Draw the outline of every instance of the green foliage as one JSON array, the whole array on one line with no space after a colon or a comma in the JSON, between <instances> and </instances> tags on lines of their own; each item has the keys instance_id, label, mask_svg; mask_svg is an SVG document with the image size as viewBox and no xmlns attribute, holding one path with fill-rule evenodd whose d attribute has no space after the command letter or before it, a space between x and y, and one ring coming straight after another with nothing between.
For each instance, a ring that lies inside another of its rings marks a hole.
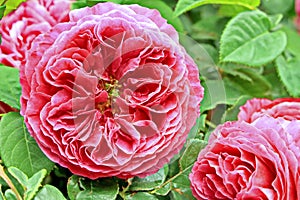
<instances>
[{"instance_id":1,"label":"green foliage","mask_svg":"<svg viewBox=\"0 0 300 200\"><path fill-rule=\"evenodd\" d=\"M1 6L5 5L6 7L4 14L5 15L9 14L11 12L17 8L21 3L27 1L25 0L0 0L0 5L3 5Z\"/></svg>"},{"instance_id":2,"label":"green foliage","mask_svg":"<svg viewBox=\"0 0 300 200\"><path fill-rule=\"evenodd\" d=\"M189 134L183 149L168 163L156 173L143 178L134 177L126 180L122 180L115 177L91 180L71 174L67 170L51 162L41 151L35 141L29 134L24 123L24 119L17 113L0 114L0 164L6 166L6 170L0 171L0 200L14 200L20 198L26 200L64 200L115 199L138 200L143 199L148 200L194 200L190 187L189 175L199 153L206 145L210 135L216 126L223 122L236 120L240 107L249 99L254 97L267 98L274 98L290 96L300 97L300 47L300 36L294 25L293 0L262 0L262 6L258 0L114 0L109 1L121 4L138 4L145 7L157 9L163 17L179 31L181 43L194 60L199 69L201 82L205 89L204 97L201 103L201 114ZM0 100L16 109L20 110L20 103L21 87L19 81L19 70L0 65ZM17 7L23 0L9 0L5 3L0 0L0 18ZM72 9L80 8L94 5L107 0L78 0L72 4Z\"/></svg>"},{"instance_id":3,"label":"green foliage","mask_svg":"<svg viewBox=\"0 0 300 200\"><path fill-rule=\"evenodd\" d=\"M0 189L0 199L7 200L15 199L18 200L30 200L35 199L66 200L58 189L52 186L48 185L43 186L42 183L45 178L47 174L47 170L42 169L29 178L26 174L19 169L15 167L9 167L6 173L3 167L4 166L0 166L0 178L4 179L7 183L10 189L6 189L4 193ZM40 187L42 189L39 191Z\"/></svg>"},{"instance_id":4,"label":"green foliage","mask_svg":"<svg viewBox=\"0 0 300 200\"><path fill-rule=\"evenodd\" d=\"M67 187L68 191L68 194L71 200L95 200L93 199L102 200L112 199L111 200L117 199L116 198L119 191L119 187L117 183L112 179L100 179L93 181L73 175L73 176L69 179Z\"/></svg>"},{"instance_id":5,"label":"green foliage","mask_svg":"<svg viewBox=\"0 0 300 200\"><path fill-rule=\"evenodd\" d=\"M300 41L300 34L297 33L295 29L292 28L287 26L283 26L281 30L285 32L287 36L287 45L286 49L294 56L298 58L300 58L300 47L299 49Z\"/></svg>"},{"instance_id":6,"label":"green foliage","mask_svg":"<svg viewBox=\"0 0 300 200\"><path fill-rule=\"evenodd\" d=\"M197 139L193 139L191 140L190 140L188 145L186 149L182 155L179 161L179 163L181 171L182 171L192 166L197 159L198 155L198 154L202 148L203 149L206 145L207 144L205 141Z\"/></svg>"},{"instance_id":7,"label":"green foliage","mask_svg":"<svg viewBox=\"0 0 300 200\"><path fill-rule=\"evenodd\" d=\"M220 17L216 15L217 16L212 16L208 18L205 18L200 20L196 23L192 25L192 37L196 40L215 40L219 38L221 30L220 31L220 26L216 26L218 23L220 19Z\"/></svg>"},{"instance_id":8,"label":"green foliage","mask_svg":"<svg viewBox=\"0 0 300 200\"><path fill-rule=\"evenodd\" d=\"M252 10L256 8L260 4L260 0L179 0L176 6L175 11L175 15L178 16L185 12L200 6L207 4L225 4L242 6Z\"/></svg>"},{"instance_id":9,"label":"green foliage","mask_svg":"<svg viewBox=\"0 0 300 200\"><path fill-rule=\"evenodd\" d=\"M159 186L165 181L168 174L168 165L166 165L162 168L156 173L152 175L148 176L144 178L134 178L129 188L130 191L140 191L138 190L147 191L152 190Z\"/></svg>"},{"instance_id":10,"label":"green foliage","mask_svg":"<svg viewBox=\"0 0 300 200\"><path fill-rule=\"evenodd\" d=\"M6 199L7 200L18 200L14 192L10 189L9 189L5 191L4 195Z\"/></svg>"},{"instance_id":11,"label":"green foliage","mask_svg":"<svg viewBox=\"0 0 300 200\"><path fill-rule=\"evenodd\" d=\"M19 70L15 68L7 67L0 64L0 72L1 70L0 77L0 100L17 109L20 109L20 103L21 87L19 81Z\"/></svg>"},{"instance_id":12,"label":"green foliage","mask_svg":"<svg viewBox=\"0 0 300 200\"><path fill-rule=\"evenodd\" d=\"M159 199L155 196L145 192L138 192L136 193L127 195L125 198L127 200L142 200L140 199L149 200L157 200Z\"/></svg>"},{"instance_id":13,"label":"green foliage","mask_svg":"<svg viewBox=\"0 0 300 200\"><path fill-rule=\"evenodd\" d=\"M36 173L30 178L28 178L26 174L25 174L20 170L19 169L14 167L11 167L7 169L11 175L18 180L19 183L25 191L23 197L24 200L31 200L36 194L39 188L39 187L43 186L41 184L47 173L48 172L44 169L41 170Z\"/></svg>"},{"instance_id":14,"label":"green foliage","mask_svg":"<svg viewBox=\"0 0 300 200\"><path fill-rule=\"evenodd\" d=\"M191 171L191 167L193 166L190 166L190 167L180 173L180 175L175 178L172 182L172 186L173 188L171 194L172 197L177 200L192 200L196 199L194 198L190 189L190 186L189 175Z\"/></svg>"},{"instance_id":15,"label":"green foliage","mask_svg":"<svg viewBox=\"0 0 300 200\"><path fill-rule=\"evenodd\" d=\"M247 75L247 80L244 79L239 76L235 76L229 75L223 79L227 88L227 93L229 97L235 95L235 98L234 98L232 103L234 103L239 96L238 93L248 95L254 97L261 97L259 98L267 97L271 95L271 86L264 76L260 74L256 71L251 69L240 69L239 71L245 75L246 77ZM231 90L231 88L235 88L235 91Z\"/></svg>"},{"instance_id":16,"label":"green foliage","mask_svg":"<svg viewBox=\"0 0 300 200\"><path fill-rule=\"evenodd\" d=\"M200 106L201 112L203 112L214 109L217 105L222 104L232 104L231 100L230 99L226 97L226 93L225 88L223 81L219 80L208 80L204 82L203 81L202 86L203 86L205 91L203 99L201 103L201 108Z\"/></svg>"},{"instance_id":17,"label":"green foliage","mask_svg":"<svg viewBox=\"0 0 300 200\"><path fill-rule=\"evenodd\" d=\"M6 5L1 5L0 8L0 18L1 20L4 15L5 9L6 9ZM1 42L1 41L0 40L0 42Z\"/></svg>"},{"instance_id":18,"label":"green foliage","mask_svg":"<svg viewBox=\"0 0 300 200\"><path fill-rule=\"evenodd\" d=\"M247 8L242 6L236 5L221 5L219 10L219 14L223 16L232 17L233 17L242 12L250 10Z\"/></svg>"},{"instance_id":19,"label":"green foliage","mask_svg":"<svg viewBox=\"0 0 300 200\"><path fill-rule=\"evenodd\" d=\"M39 192L35 197L34 200L66 200L66 199L60 191L61 190L59 190L55 187L51 185L45 185Z\"/></svg>"},{"instance_id":20,"label":"green foliage","mask_svg":"<svg viewBox=\"0 0 300 200\"><path fill-rule=\"evenodd\" d=\"M287 42L286 34L282 31L278 31L270 32L273 27L271 22L268 16L264 13L260 11L250 11L241 13L230 21L225 29L220 42L221 43L220 50L220 58L222 62L232 62L239 63L251 66L260 66L268 63L272 61L283 52L286 46Z\"/></svg>"},{"instance_id":21,"label":"green foliage","mask_svg":"<svg viewBox=\"0 0 300 200\"><path fill-rule=\"evenodd\" d=\"M48 173L53 167L54 163L49 160L42 152L38 146L35 141L29 134L23 121L23 117L18 113L9 113L4 115L0 123L0 154L3 161L7 167L16 167L23 171L27 176L31 176L37 172L42 169L47 169Z\"/></svg>"},{"instance_id":22,"label":"green foliage","mask_svg":"<svg viewBox=\"0 0 300 200\"><path fill-rule=\"evenodd\" d=\"M283 0L285 1L279 0L262 0L262 8L268 13L272 14L281 13L285 13L290 10L293 6L295 1L293 0Z\"/></svg>"},{"instance_id":23,"label":"green foliage","mask_svg":"<svg viewBox=\"0 0 300 200\"><path fill-rule=\"evenodd\" d=\"M300 82L300 69L299 71L300 65L300 58L294 58L287 60L282 56L281 56L276 60L277 70L278 68L278 73L283 83L286 87L289 94L295 97L300 97L300 86L299 88Z\"/></svg>"},{"instance_id":24,"label":"green foliage","mask_svg":"<svg viewBox=\"0 0 300 200\"><path fill-rule=\"evenodd\" d=\"M240 106L244 105L245 104L247 100L251 99L252 97L248 95L243 95L239 97L236 101L231 107L227 109L222 117L222 121L224 122L227 121L235 121L237 120L237 116L240 110Z\"/></svg>"}]
</instances>

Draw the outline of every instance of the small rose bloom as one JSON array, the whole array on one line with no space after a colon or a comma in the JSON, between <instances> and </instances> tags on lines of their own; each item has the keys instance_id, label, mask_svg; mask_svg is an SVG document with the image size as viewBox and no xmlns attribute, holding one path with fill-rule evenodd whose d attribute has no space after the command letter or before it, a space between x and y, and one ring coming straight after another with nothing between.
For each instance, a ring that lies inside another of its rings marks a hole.
<instances>
[{"instance_id":1,"label":"small rose bloom","mask_svg":"<svg viewBox=\"0 0 300 200\"><path fill-rule=\"evenodd\" d=\"M208 144L200 153L198 159L194 165L190 177L192 191L194 196L198 199L212 200L221 199L234 199L241 200L246 199L287 200L300 200L300 122L296 120L281 124L281 120L266 116L262 116L250 124L244 121L228 122L223 125L218 126L216 130L211 134Z\"/></svg>"},{"instance_id":2,"label":"small rose bloom","mask_svg":"<svg viewBox=\"0 0 300 200\"><path fill-rule=\"evenodd\" d=\"M251 122L264 115L267 115L276 118L282 118L290 121L296 119L296 120L300 120L300 98L282 98L276 99L272 101L268 99L263 99L253 98L255 99L248 100L245 105L244 105L240 107L240 111L238 115L238 120L246 121L247 122Z\"/></svg>"},{"instance_id":3,"label":"small rose bloom","mask_svg":"<svg viewBox=\"0 0 300 200\"><path fill-rule=\"evenodd\" d=\"M179 43L178 35L174 28L163 19L158 11L145 8L135 5L119 5L111 3L100 3L92 7L70 11L70 22L57 24L50 32L40 35L33 41L25 67L21 72L22 97L21 101L22 107L21 113L24 115L26 124L30 132L46 155L55 162L69 169L75 174L80 175L93 179L104 177L116 176L120 178L127 178L135 176L143 177L155 173L175 155L182 147L190 130L199 114L199 105L203 95L203 89L200 84L198 68L190 57Z\"/></svg>"},{"instance_id":4,"label":"small rose bloom","mask_svg":"<svg viewBox=\"0 0 300 200\"><path fill-rule=\"evenodd\" d=\"M68 14L70 10L70 0L29 0L19 5L17 9L1 19L0 24L0 33L2 37L2 42L0 46L0 63L11 67L20 68L21 65L24 65L25 59L25 55L26 51L30 49L32 40L38 35L45 32L49 30L55 25L60 22L68 20Z\"/></svg>"}]
</instances>

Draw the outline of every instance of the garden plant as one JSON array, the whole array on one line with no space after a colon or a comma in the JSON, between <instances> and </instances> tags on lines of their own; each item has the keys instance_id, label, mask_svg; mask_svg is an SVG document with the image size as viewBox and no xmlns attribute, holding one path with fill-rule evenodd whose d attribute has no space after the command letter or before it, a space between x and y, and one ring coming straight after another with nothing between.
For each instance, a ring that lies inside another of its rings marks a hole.
<instances>
[{"instance_id":1,"label":"garden plant","mask_svg":"<svg viewBox=\"0 0 300 200\"><path fill-rule=\"evenodd\" d=\"M150 200L235 199L300 200L300 0L85 0L0 0L0 200Z\"/></svg>"}]
</instances>

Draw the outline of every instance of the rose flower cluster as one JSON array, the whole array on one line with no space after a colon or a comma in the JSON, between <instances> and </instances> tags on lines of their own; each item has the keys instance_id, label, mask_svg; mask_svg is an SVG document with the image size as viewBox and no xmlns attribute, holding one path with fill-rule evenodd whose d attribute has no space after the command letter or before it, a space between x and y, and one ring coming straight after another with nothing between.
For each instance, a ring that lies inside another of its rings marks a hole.
<instances>
[{"instance_id":1,"label":"rose flower cluster","mask_svg":"<svg viewBox=\"0 0 300 200\"><path fill-rule=\"evenodd\" d=\"M29 0L1 20L0 29L2 40L0 47L0 63L20 69L20 82L22 87L21 112L28 130L44 153L53 161L69 169L72 173L92 179L115 176L124 179L136 176L143 177L155 173L176 154L181 150L190 131L200 114L199 106L203 96L203 89L200 84L198 67L180 44L178 33L156 10L145 8L138 5L120 5L112 3L99 3L92 7L87 7L70 11L72 0ZM300 199L300 98L282 98L274 100L256 98L247 101L240 109L238 120L220 125L211 133L207 146L201 151L189 177L193 195L198 199L260 199L295 200ZM296 1L296 11L299 16L296 23L300 26L300 1ZM0 102L0 112L8 112L11 108Z\"/></svg>"},{"instance_id":2,"label":"rose flower cluster","mask_svg":"<svg viewBox=\"0 0 300 200\"><path fill-rule=\"evenodd\" d=\"M253 99L248 101L245 105L240 108L240 112L238 116L238 121L226 123L217 127L211 135L206 148L201 151L190 175L191 185L193 195L198 199L261 199L296 200L300 198L300 99L287 98L283 98L272 101L267 99Z\"/></svg>"},{"instance_id":3,"label":"rose flower cluster","mask_svg":"<svg viewBox=\"0 0 300 200\"><path fill-rule=\"evenodd\" d=\"M158 11L135 5L121 5L110 3L100 3L94 6L69 11L70 2L56 0L56 1L31 0L21 5L16 11L1 20L1 32L3 39L1 46L1 63L20 69L20 80L22 88L21 111L30 134L34 137L42 151L53 161L69 169L72 173L93 179L114 176L121 178L129 178L135 176L143 177L155 173L175 155L183 146L187 136L200 113L199 106L203 96L203 89L200 85L198 67L179 43L179 36L175 29L164 20Z\"/></svg>"}]
</instances>

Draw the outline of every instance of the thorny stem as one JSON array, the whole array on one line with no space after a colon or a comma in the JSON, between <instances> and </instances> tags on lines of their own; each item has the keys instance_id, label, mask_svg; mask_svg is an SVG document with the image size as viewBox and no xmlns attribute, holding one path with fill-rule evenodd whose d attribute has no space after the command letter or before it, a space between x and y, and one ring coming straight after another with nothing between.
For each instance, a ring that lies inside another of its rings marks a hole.
<instances>
[{"instance_id":1,"label":"thorny stem","mask_svg":"<svg viewBox=\"0 0 300 200\"><path fill-rule=\"evenodd\" d=\"M0 163L0 176L8 185L9 186L16 196L17 200L22 200L22 198L14 185L10 179L6 174L4 170L4 168Z\"/></svg>"}]
</instances>

